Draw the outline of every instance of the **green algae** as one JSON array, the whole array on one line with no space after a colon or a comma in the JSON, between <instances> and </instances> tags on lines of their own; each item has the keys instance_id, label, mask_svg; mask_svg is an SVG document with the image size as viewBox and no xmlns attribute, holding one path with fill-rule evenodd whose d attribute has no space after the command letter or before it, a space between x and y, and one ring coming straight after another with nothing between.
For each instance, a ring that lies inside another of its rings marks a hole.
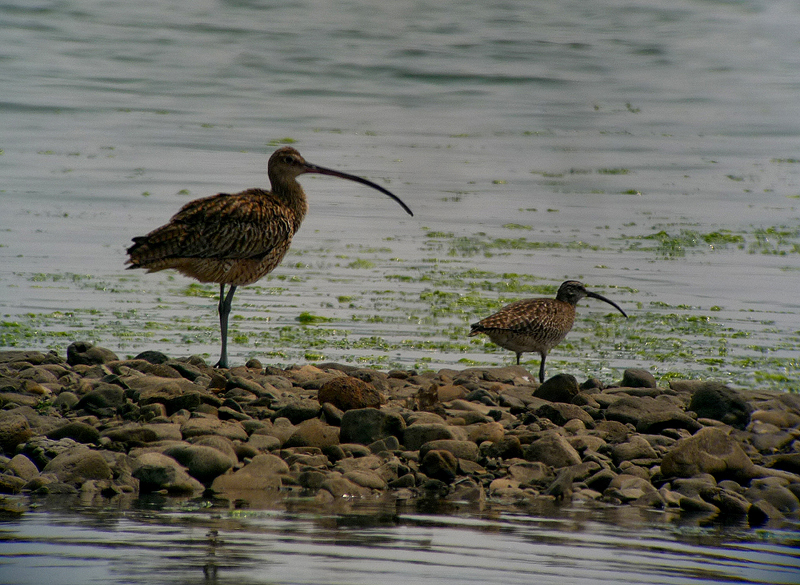
<instances>
[{"instance_id":1,"label":"green algae","mask_svg":"<svg viewBox=\"0 0 800 585\"><path fill-rule=\"evenodd\" d=\"M470 324L521 298L554 296L561 280L485 268L493 265L472 258L552 249L563 255L590 255L595 252L643 253L659 261L694 254L794 254L799 241L798 230L788 226L765 226L739 231L724 228L702 231L686 226L642 226L643 234L606 239L601 247L580 242L540 242L526 225L508 223L499 230L526 231L525 238L508 238L481 232L466 235L423 228L418 246L423 257L398 265L398 252L383 246L353 246L359 255L354 276L329 267L341 265L338 254L351 246L292 249L290 260L259 283L237 291L230 327L230 340L236 351L269 362L335 361L380 367L426 369L433 364L474 365L513 364L515 356L482 336L467 337ZM672 305L630 287L602 287L586 281L590 288L610 297L630 314L629 320L590 301L581 302L572 332L548 357L548 373L564 372L618 381L624 366L646 367L662 380L713 376L742 386L797 390L800 331L780 330L766 310L734 313L717 303L706 306ZM0 316L0 342L5 347L53 349L63 354L66 344L77 339L109 345L126 356L155 347L181 347L180 352L210 356L218 347L217 285L188 282L180 277L124 272L100 276L66 273L23 275L29 287L56 288L72 299L71 291L98 291L115 309L103 310L78 304L67 309ZM524 354L522 363L533 370L538 369L539 355Z\"/></svg>"}]
</instances>

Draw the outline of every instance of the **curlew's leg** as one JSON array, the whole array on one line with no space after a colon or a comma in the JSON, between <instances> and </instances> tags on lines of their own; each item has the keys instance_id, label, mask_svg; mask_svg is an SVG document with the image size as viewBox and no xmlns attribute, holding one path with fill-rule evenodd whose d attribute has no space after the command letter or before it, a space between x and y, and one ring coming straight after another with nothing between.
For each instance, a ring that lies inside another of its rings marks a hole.
<instances>
[{"instance_id":1,"label":"curlew's leg","mask_svg":"<svg viewBox=\"0 0 800 585\"><path fill-rule=\"evenodd\" d=\"M542 352L541 357L541 358L539 374L540 383L543 383L545 379L545 366L546 354Z\"/></svg>"},{"instance_id":2,"label":"curlew's leg","mask_svg":"<svg viewBox=\"0 0 800 585\"><path fill-rule=\"evenodd\" d=\"M522 353L521 352L517 352L516 355L516 364L519 365L520 365L520 361Z\"/></svg>"},{"instance_id":3,"label":"curlew's leg","mask_svg":"<svg viewBox=\"0 0 800 585\"><path fill-rule=\"evenodd\" d=\"M228 319L231 308L233 296L237 287L232 284L226 296L225 293L225 284L220 284L220 299L218 309L220 319L221 341L221 353L219 361L215 367L228 368L227 351L227 339Z\"/></svg>"}]
</instances>

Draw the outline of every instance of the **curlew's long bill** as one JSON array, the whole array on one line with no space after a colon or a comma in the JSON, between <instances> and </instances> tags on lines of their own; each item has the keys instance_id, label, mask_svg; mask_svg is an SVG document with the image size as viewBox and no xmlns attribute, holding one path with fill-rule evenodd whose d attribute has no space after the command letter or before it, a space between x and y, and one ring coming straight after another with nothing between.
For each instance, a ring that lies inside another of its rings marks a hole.
<instances>
[{"instance_id":1,"label":"curlew's long bill","mask_svg":"<svg viewBox=\"0 0 800 585\"><path fill-rule=\"evenodd\" d=\"M133 245L127 249L129 269L142 268L150 272L172 269L205 283L220 284L219 310L221 337L221 352L217 367L228 367L227 348L228 319L236 287L252 284L272 271L283 259L308 209L305 193L296 179L301 174L314 173L347 179L373 188L394 199L410 216L414 214L401 199L386 189L364 178L309 163L293 147L282 147L274 152L267 163L272 191L255 188L232 194L223 193L189 202L164 225L141 237L133 237ZM226 295L225 284L231 285Z\"/></svg>"},{"instance_id":2,"label":"curlew's long bill","mask_svg":"<svg viewBox=\"0 0 800 585\"><path fill-rule=\"evenodd\" d=\"M581 282L569 280L562 283L555 298L539 298L522 300L509 304L496 313L472 325L469 337L483 332L496 344L515 353L518 365L523 352L538 352L541 357L539 375L540 383L544 382L546 357L548 352L565 338L573 326L577 302L586 296L606 302L614 307L627 318L627 314L614 302L599 294L587 290Z\"/></svg>"}]
</instances>

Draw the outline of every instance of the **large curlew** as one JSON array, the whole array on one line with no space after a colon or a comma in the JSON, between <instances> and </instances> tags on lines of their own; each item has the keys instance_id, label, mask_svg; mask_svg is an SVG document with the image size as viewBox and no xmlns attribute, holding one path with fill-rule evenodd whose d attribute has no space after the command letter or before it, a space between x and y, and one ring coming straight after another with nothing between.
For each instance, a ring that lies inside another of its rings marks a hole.
<instances>
[{"instance_id":1,"label":"large curlew","mask_svg":"<svg viewBox=\"0 0 800 585\"><path fill-rule=\"evenodd\" d=\"M236 287L252 284L272 271L283 259L308 209L305 193L296 179L300 174L315 173L351 180L377 189L398 202L409 215L414 215L406 204L390 191L366 179L309 163L293 147L282 147L274 152L267 163L272 191L255 188L232 194L223 193L189 202L164 225L141 237L133 238L134 245L127 249L129 269L142 268L150 272L172 269L205 283L220 284L219 311L221 338L221 353L217 367L228 367L227 348L228 319ZM231 285L226 295L225 284Z\"/></svg>"},{"instance_id":2,"label":"large curlew","mask_svg":"<svg viewBox=\"0 0 800 585\"><path fill-rule=\"evenodd\" d=\"M522 300L509 304L496 313L472 325L469 337L483 332L496 344L515 353L518 365L523 352L538 352L541 357L539 375L540 383L544 381L546 356L549 351L563 340L572 328L575 318L577 302L586 296L608 302L627 318L626 313L614 302L596 293L587 290L581 282L569 280L562 283L555 298L539 298Z\"/></svg>"}]
</instances>

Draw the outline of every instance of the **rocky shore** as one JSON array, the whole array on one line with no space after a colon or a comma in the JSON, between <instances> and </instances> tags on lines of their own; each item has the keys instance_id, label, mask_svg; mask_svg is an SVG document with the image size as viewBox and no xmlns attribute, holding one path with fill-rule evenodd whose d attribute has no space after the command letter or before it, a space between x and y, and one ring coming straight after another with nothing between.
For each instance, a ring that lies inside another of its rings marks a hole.
<instances>
[{"instance_id":1,"label":"rocky shore","mask_svg":"<svg viewBox=\"0 0 800 585\"><path fill-rule=\"evenodd\" d=\"M472 503L500 502L524 505L539 501L629 505L702 517L709 521L797 525L800 515L800 394L733 389L714 381L673 381L661 388L647 370L628 370L617 385L606 387L594 378L580 384L570 375L557 375L541 384L522 366L419 372L399 370L386 372L338 364L296 366L283 370L251 360L244 366L216 370L197 357L173 360L158 352L145 352L130 360L121 360L107 349L76 341L63 356L35 351L0 351L0 494L86 494L100 499L147 493L227 499L232 506L255 506L296 495L322 505L346 498L368 498L386 494L402 500L421 497Z\"/></svg>"}]
</instances>

